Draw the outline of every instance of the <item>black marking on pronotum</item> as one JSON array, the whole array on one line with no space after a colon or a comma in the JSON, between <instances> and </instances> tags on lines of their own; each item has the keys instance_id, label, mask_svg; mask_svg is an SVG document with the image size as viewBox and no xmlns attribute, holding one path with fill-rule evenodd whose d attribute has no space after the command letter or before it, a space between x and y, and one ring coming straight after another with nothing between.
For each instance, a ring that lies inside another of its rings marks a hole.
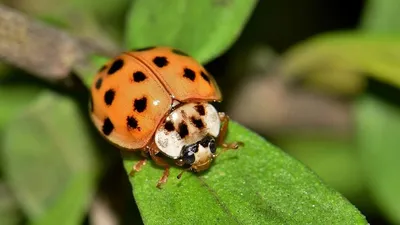
<instances>
[{"instance_id":1,"label":"black marking on pronotum","mask_svg":"<svg viewBox=\"0 0 400 225\"><path fill-rule=\"evenodd\" d=\"M139 71L135 72L133 74L133 80L136 82L140 82L144 81L147 77L146 76L143 72Z\"/></svg>"},{"instance_id":2,"label":"black marking on pronotum","mask_svg":"<svg viewBox=\"0 0 400 225\"><path fill-rule=\"evenodd\" d=\"M187 119L187 113L183 110L181 110L180 113L183 119Z\"/></svg>"},{"instance_id":3,"label":"black marking on pronotum","mask_svg":"<svg viewBox=\"0 0 400 225\"><path fill-rule=\"evenodd\" d=\"M195 108L195 110L200 114L198 115L204 116L205 114L205 110L204 106L199 104L200 105L196 105Z\"/></svg>"},{"instance_id":4,"label":"black marking on pronotum","mask_svg":"<svg viewBox=\"0 0 400 225\"><path fill-rule=\"evenodd\" d=\"M201 118L198 119L194 117L191 117L191 122L197 127L195 128L202 129L205 127L205 126Z\"/></svg>"},{"instance_id":5,"label":"black marking on pronotum","mask_svg":"<svg viewBox=\"0 0 400 225\"><path fill-rule=\"evenodd\" d=\"M153 59L153 63L158 67L161 68L167 65L168 65L168 61L166 57L160 56L158 56Z\"/></svg>"},{"instance_id":6,"label":"black marking on pronotum","mask_svg":"<svg viewBox=\"0 0 400 225\"><path fill-rule=\"evenodd\" d=\"M188 54L178 49L172 49L172 52L178 55L186 56L190 56Z\"/></svg>"},{"instance_id":7,"label":"black marking on pronotum","mask_svg":"<svg viewBox=\"0 0 400 225\"><path fill-rule=\"evenodd\" d=\"M114 126L110 119L108 118L106 118L103 123L102 130L103 134L107 136L110 135L114 128Z\"/></svg>"},{"instance_id":8,"label":"black marking on pronotum","mask_svg":"<svg viewBox=\"0 0 400 225\"><path fill-rule=\"evenodd\" d=\"M141 113L142 112L146 109L147 105L147 99L148 98L144 97L140 99L135 99L134 102L134 108L137 112Z\"/></svg>"},{"instance_id":9,"label":"black marking on pronotum","mask_svg":"<svg viewBox=\"0 0 400 225\"><path fill-rule=\"evenodd\" d=\"M110 89L106 91L104 95L104 101L106 104L106 105L110 106L112 103L114 99L115 95L115 91L112 89Z\"/></svg>"},{"instance_id":10,"label":"black marking on pronotum","mask_svg":"<svg viewBox=\"0 0 400 225\"><path fill-rule=\"evenodd\" d=\"M184 71L184 75L182 75L192 81L194 81L196 76L195 72L192 70L188 68L185 68Z\"/></svg>"},{"instance_id":11,"label":"black marking on pronotum","mask_svg":"<svg viewBox=\"0 0 400 225\"><path fill-rule=\"evenodd\" d=\"M176 130L175 129L174 125L171 121L167 121L164 125L164 128L169 132Z\"/></svg>"},{"instance_id":12,"label":"black marking on pronotum","mask_svg":"<svg viewBox=\"0 0 400 225\"><path fill-rule=\"evenodd\" d=\"M201 70L201 75L203 79L209 83L210 83L210 80L206 73L205 73L202 71Z\"/></svg>"},{"instance_id":13,"label":"black marking on pronotum","mask_svg":"<svg viewBox=\"0 0 400 225\"><path fill-rule=\"evenodd\" d=\"M127 123L128 129L138 129L138 121L132 116L127 116Z\"/></svg>"},{"instance_id":14,"label":"black marking on pronotum","mask_svg":"<svg viewBox=\"0 0 400 225\"><path fill-rule=\"evenodd\" d=\"M178 129L178 133L181 138L184 138L189 135L188 127L186 123L185 122L181 122L179 125Z\"/></svg>"},{"instance_id":15,"label":"black marking on pronotum","mask_svg":"<svg viewBox=\"0 0 400 225\"><path fill-rule=\"evenodd\" d=\"M113 74L122 68L124 64L124 61L122 59L118 59L114 61L109 69L107 73L108 75L112 75Z\"/></svg>"},{"instance_id":16,"label":"black marking on pronotum","mask_svg":"<svg viewBox=\"0 0 400 225\"><path fill-rule=\"evenodd\" d=\"M208 136L204 137L200 142L199 140L199 144L206 148L207 147L209 146L209 143L214 142L214 138L211 137L211 136Z\"/></svg>"}]
</instances>

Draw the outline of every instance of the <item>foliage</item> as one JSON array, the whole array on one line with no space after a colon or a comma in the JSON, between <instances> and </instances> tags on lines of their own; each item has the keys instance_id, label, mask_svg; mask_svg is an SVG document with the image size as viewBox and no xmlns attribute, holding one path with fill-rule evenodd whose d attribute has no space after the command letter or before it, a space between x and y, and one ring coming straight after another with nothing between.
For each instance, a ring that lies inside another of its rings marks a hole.
<instances>
[{"instance_id":1,"label":"foliage","mask_svg":"<svg viewBox=\"0 0 400 225\"><path fill-rule=\"evenodd\" d=\"M161 191L154 187L163 170L150 161L135 177L129 177L135 201L145 224L209 223L228 224L367 224L366 218L345 198L356 201L354 194L366 199L365 188L373 194L373 201L362 204L376 204L391 222L400 223L397 191L399 184L394 171L398 171L396 146L398 142L399 104L386 102L369 89L369 79L376 80L398 89L400 68L398 24L396 17L400 4L392 0L371 0L357 29L318 35L297 44L285 52L278 69L289 80L303 80L310 86L335 96L346 96L353 108L355 125L354 137L348 142L298 139L282 138L278 149L264 138L232 121L227 139L244 141L245 146L236 151L229 151L218 157L209 171L200 174L186 173L179 180L174 177L181 171L177 168L172 168L169 180ZM0 215L7 215L2 223L15 224L24 216L32 224L78 224L82 222L98 189L99 179L105 167L100 156L103 150L111 151L112 146L101 140L88 119L86 97L59 93L55 85L38 85L34 82L6 82L8 78L18 75L12 71L0 72L0 167ZM113 2L106 0L99 4L90 0L65 2L60 5L43 0L35 7L31 4L22 8L38 18L63 28L72 33L93 38L105 45L127 49L156 45L170 45L189 53L204 64L212 61L231 48L245 29L258 1L222 0L192 1L187 0L167 1L143 0ZM123 163L128 175L133 164L138 160L138 156L124 159ZM89 86L95 70L91 74L79 74ZM94 56L93 63L99 66L107 59ZM307 166L292 158L293 156L304 162ZM287 147L289 155L281 151Z\"/></svg>"},{"instance_id":2,"label":"foliage","mask_svg":"<svg viewBox=\"0 0 400 225\"><path fill-rule=\"evenodd\" d=\"M350 95L358 94L364 90L365 86L365 78L370 77L377 79L383 82L387 82L400 87L400 78L398 75L400 68L398 63L400 60L400 36L395 35L369 34L351 31L349 32L337 32L316 37L294 48L287 52L282 71L293 79L299 76L307 74L306 78L308 82L317 86L326 91Z\"/></svg>"},{"instance_id":3,"label":"foliage","mask_svg":"<svg viewBox=\"0 0 400 225\"><path fill-rule=\"evenodd\" d=\"M398 173L400 165L397 162L400 153L398 149L400 134L397 129L400 125L400 108L395 104L376 97L367 95L360 99L356 106L357 130L359 150L360 152L362 167L368 179L368 184L373 191L373 197L383 210L383 212L397 224L400 223L400 207L398 203L400 200L400 195L398 191L400 188L400 181L398 178Z\"/></svg>"},{"instance_id":4,"label":"foliage","mask_svg":"<svg viewBox=\"0 0 400 225\"><path fill-rule=\"evenodd\" d=\"M144 47L155 45L162 45L173 46L186 52L198 60L202 63L208 62L216 57L229 48L239 35L257 2L256 0L240 1L241 0L223 1L208 0L202 1L172 0L156 1L158 0L136 0L128 14L126 34L126 45L128 49Z\"/></svg>"},{"instance_id":5,"label":"foliage","mask_svg":"<svg viewBox=\"0 0 400 225\"><path fill-rule=\"evenodd\" d=\"M155 165L147 165L131 179L133 186L134 195L146 224L158 224L161 220L165 224L180 224L184 223L199 224L295 224L366 224L364 218L334 190L326 187L315 175L305 167L262 138L234 122L230 122L230 134L227 141L242 140L246 145L235 152L225 152L217 159L211 169L204 174L185 174L181 180L174 178L181 170L172 168L170 177L162 192L154 187L163 171ZM136 161L125 160L125 166L128 172Z\"/></svg>"},{"instance_id":6,"label":"foliage","mask_svg":"<svg viewBox=\"0 0 400 225\"><path fill-rule=\"evenodd\" d=\"M4 133L2 157L5 176L9 185L12 189L23 210L32 222L39 224L76 224L82 220L92 197L100 168L96 163L96 146L93 141L81 111L72 100L50 92L46 92L39 95L37 100L23 113L14 120ZM58 221L62 218L62 222Z\"/></svg>"},{"instance_id":7,"label":"foliage","mask_svg":"<svg viewBox=\"0 0 400 225\"><path fill-rule=\"evenodd\" d=\"M400 1L384 0L371 0L364 11L361 23L357 29L343 32L330 32L316 36L300 43L286 52L282 68L286 76L290 79L303 79L308 86L330 94L336 96L352 97L355 123L354 137L341 147L326 143L325 149L333 149L324 157L330 157L346 148L348 152L337 159L342 162L349 161L357 175L357 185L348 185L349 181L346 176L329 183L355 201L361 202L360 206L365 209L377 204L380 210L394 223L400 223L399 216L398 197L395 192L399 187L397 176L397 164L393 160L398 157L397 147L399 134L396 128L400 114L398 98L400 85L400 57L399 53L400 39L399 33L400 25L397 18L400 7ZM331 166L318 164L309 158L304 144L295 145L289 140L281 140L283 149L293 146L289 152L293 152L326 180L338 177L344 164ZM370 192L375 203L364 201L371 196L360 197L359 192ZM323 157L318 162L331 160ZM336 139L333 143L337 144L340 140ZM326 170L334 172L326 174ZM391 101L390 105L387 101Z\"/></svg>"}]
</instances>

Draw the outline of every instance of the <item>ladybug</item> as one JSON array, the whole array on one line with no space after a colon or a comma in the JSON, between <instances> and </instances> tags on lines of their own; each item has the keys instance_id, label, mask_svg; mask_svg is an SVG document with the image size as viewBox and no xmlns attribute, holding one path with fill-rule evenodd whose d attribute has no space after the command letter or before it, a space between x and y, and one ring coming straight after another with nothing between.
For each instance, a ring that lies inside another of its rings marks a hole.
<instances>
[{"instance_id":1,"label":"ladybug","mask_svg":"<svg viewBox=\"0 0 400 225\"><path fill-rule=\"evenodd\" d=\"M123 52L102 66L96 75L90 90L90 115L93 123L102 136L121 149L129 151L141 151L143 156L150 156L155 163L165 169L156 186L159 187L167 181L170 166L166 159L172 159L176 165L185 168L178 178L187 170L198 172L208 169L213 159L217 156L216 151L217 146L223 147L224 151L230 149L237 149L242 142L224 143L224 137L228 127L229 117L224 113L217 111L211 103L221 101L222 97L218 86L214 79L201 64L180 50L168 47L150 47L131 51ZM131 175L140 170L146 161L146 157L133 166Z\"/></svg>"}]
</instances>

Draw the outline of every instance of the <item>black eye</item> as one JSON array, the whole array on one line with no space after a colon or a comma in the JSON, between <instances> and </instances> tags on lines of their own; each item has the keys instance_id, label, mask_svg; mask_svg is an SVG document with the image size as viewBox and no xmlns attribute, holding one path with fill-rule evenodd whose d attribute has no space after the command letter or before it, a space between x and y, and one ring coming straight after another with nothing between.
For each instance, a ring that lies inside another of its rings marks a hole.
<instances>
[{"instance_id":1,"label":"black eye","mask_svg":"<svg viewBox=\"0 0 400 225\"><path fill-rule=\"evenodd\" d=\"M194 153L198 151L198 147L196 143L195 145L191 145L187 147L183 150L183 156L182 158L185 163L190 165L194 163L195 159L195 157Z\"/></svg>"},{"instance_id":2,"label":"black eye","mask_svg":"<svg viewBox=\"0 0 400 225\"><path fill-rule=\"evenodd\" d=\"M194 153L190 151L186 152L183 156L183 161L186 163L184 164L188 164L190 165L194 163L195 159Z\"/></svg>"},{"instance_id":3,"label":"black eye","mask_svg":"<svg viewBox=\"0 0 400 225\"><path fill-rule=\"evenodd\" d=\"M216 148L215 141L212 139L209 144L210 151L214 154L216 152Z\"/></svg>"}]
</instances>

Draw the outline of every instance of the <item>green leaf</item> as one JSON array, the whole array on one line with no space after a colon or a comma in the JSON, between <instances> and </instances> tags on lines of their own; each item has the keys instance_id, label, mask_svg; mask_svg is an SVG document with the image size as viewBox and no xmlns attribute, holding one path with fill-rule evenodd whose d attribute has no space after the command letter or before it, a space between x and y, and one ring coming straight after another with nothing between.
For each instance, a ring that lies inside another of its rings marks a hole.
<instances>
[{"instance_id":1,"label":"green leaf","mask_svg":"<svg viewBox=\"0 0 400 225\"><path fill-rule=\"evenodd\" d=\"M315 85L333 92L349 94L356 94L363 90L365 86L365 76L369 76L381 81L400 87L400 55L400 36L373 35L355 32L339 32L321 35L301 43L287 52L282 63L282 73L293 79L301 78Z\"/></svg>"},{"instance_id":2,"label":"green leaf","mask_svg":"<svg viewBox=\"0 0 400 225\"><path fill-rule=\"evenodd\" d=\"M363 200L366 198L359 195L364 194L365 185L359 160L358 155L356 151L357 147L354 141L342 138L326 137L319 137L316 135L310 136L290 137L283 137L278 141L279 145L291 155L309 167L314 171L327 183L352 201Z\"/></svg>"},{"instance_id":3,"label":"green leaf","mask_svg":"<svg viewBox=\"0 0 400 225\"><path fill-rule=\"evenodd\" d=\"M187 0L136 0L132 5L127 17L127 24L125 38L126 47L130 49L158 45L163 45L172 46L188 53L202 63L205 63L220 55L231 46L240 34L248 19L256 5L257 0L203 0L199 1Z\"/></svg>"},{"instance_id":4,"label":"green leaf","mask_svg":"<svg viewBox=\"0 0 400 225\"><path fill-rule=\"evenodd\" d=\"M365 96L358 101L356 106L357 136L363 169L374 198L384 214L385 214L396 224L400 224L400 192L400 183L398 171L400 171L400 165L398 161L400 157L399 145L400 135L399 127L400 127L400 107L385 102L373 96Z\"/></svg>"},{"instance_id":5,"label":"green leaf","mask_svg":"<svg viewBox=\"0 0 400 225\"><path fill-rule=\"evenodd\" d=\"M359 211L337 192L323 184L316 175L307 168L258 136L235 123L231 121L228 141L239 140L244 142L245 146L236 151L229 151L219 156L209 170L202 174L185 173L179 181L176 176L180 172L180 168L172 168L169 179L162 190L156 189L156 183L164 171L152 163L148 163L130 179L133 187L133 193L145 224L159 224L161 220L163 224L368 224ZM126 171L130 171L136 160L124 159Z\"/></svg>"},{"instance_id":6,"label":"green leaf","mask_svg":"<svg viewBox=\"0 0 400 225\"><path fill-rule=\"evenodd\" d=\"M334 32L317 36L297 45L287 52L283 67L284 73L296 78L301 76L306 81L305 83L313 87L321 88L325 91L346 94L357 94L361 92L365 85L365 76L369 76L396 86L400 86L400 77L398 76L400 69L400 56L399 52L400 46L400 22L397 17L400 11L400 1L394 0L369 0L366 9L365 9L361 25L357 31L345 32Z\"/></svg>"},{"instance_id":7,"label":"green leaf","mask_svg":"<svg viewBox=\"0 0 400 225\"><path fill-rule=\"evenodd\" d=\"M0 105L5 107L0 107L0 129L19 113L23 109L36 97L40 90L40 86L30 84L27 82L22 82L8 79L15 74L11 75L11 71L9 72L4 71L0 71L0 74L2 74L2 77L0 77Z\"/></svg>"},{"instance_id":8,"label":"green leaf","mask_svg":"<svg viewBox=\"0 0 400 225\"><path fill-rule=\"evenodd\" d=\"M100 167L97 162L96 148L88 130L86 118L82 116L82 112L78 106L72 99L50 92L45 92L20 116L5 130L4 141L2 148L2 158L4 162L4 172L8 183L14 192L23 210L31 222L38 224L77 224L82 221L96 187L96 182Z\"/></svg>"},{"instance_id":9,"label":"green leaf","mask_svg":"<svg viewBox=\"0 0 400 225\"><path fill-rule=\"evenodd\" d=\"M27 106L36 96L40 89L29 85L26 85L4 86L0 84L0 104L7 107L1 107L0 112L0 128L7 124L10 120Z\"/></svg>"},{"instance_id":10,"label":"green leaf","mask_svg":"<svg viewBox=\"0 0 400 225\"><path fill-rule=\"evenodd\" d=\"M400 21L398 18L400 11L400 1L396 0L370 0L367 2L367 6L364 12L361 28L365 31L369 32L382 33L398 33L400 30Z\"/></svg>"}]
</instances>

